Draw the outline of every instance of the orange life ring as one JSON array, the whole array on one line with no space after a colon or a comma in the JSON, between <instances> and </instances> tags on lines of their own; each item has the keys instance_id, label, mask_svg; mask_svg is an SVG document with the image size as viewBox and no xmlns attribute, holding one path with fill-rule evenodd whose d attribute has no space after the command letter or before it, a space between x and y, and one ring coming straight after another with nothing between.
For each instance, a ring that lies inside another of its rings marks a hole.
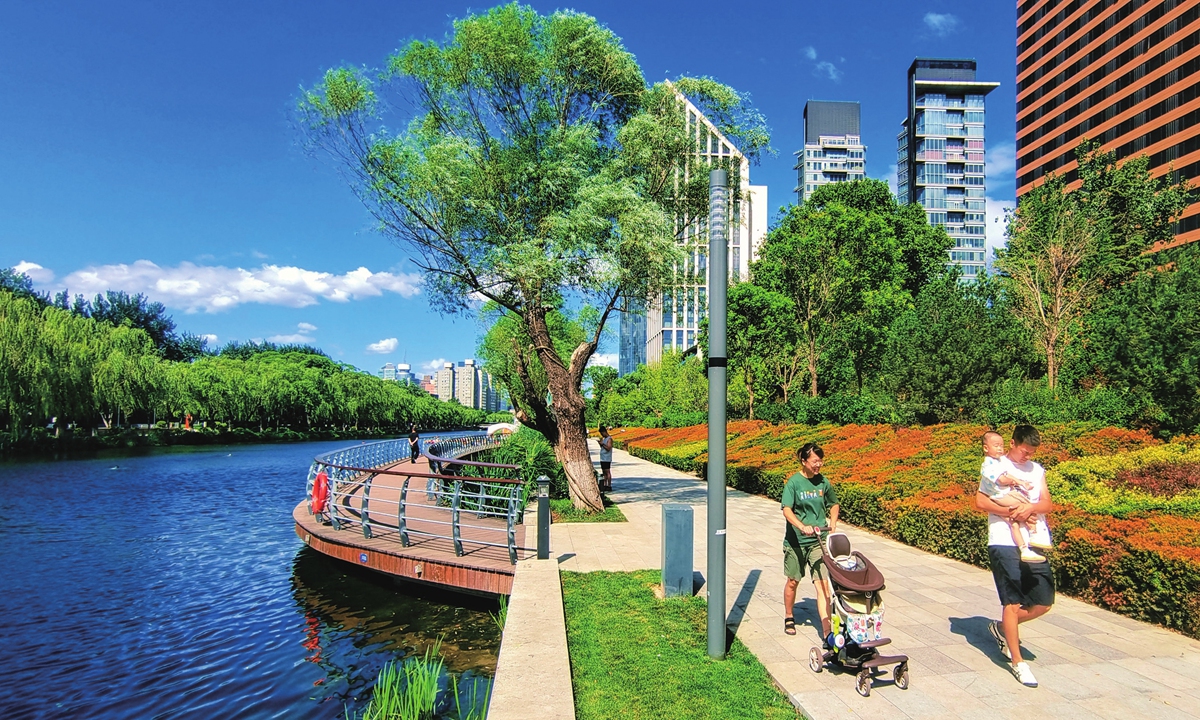
<instances>
[{"instance_id":1,"label":"orange life ring","mask_svg":"<svg viewBox=\"0 0 1200 720\"><path fill-rule=\"evenodd\" d=\"M325 471L321 471L315 477L314 482L311 507L314 515L323 513L325 511L328 498L328 477Z\"/></svg>"}]
</instances>

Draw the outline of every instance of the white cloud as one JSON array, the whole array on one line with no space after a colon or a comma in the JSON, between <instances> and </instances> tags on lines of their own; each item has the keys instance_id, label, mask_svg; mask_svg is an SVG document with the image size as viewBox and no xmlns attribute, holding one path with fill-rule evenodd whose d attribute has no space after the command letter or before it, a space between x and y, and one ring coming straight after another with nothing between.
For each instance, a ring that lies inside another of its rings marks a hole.
<instances>
[{"instance_id":1,"label":"white cloud","mask_svg":"<svg viewBox=\"0 0 1200 720\"><path fill-rule=\"evenodd\" d=\"M898 188L898 166L892 163L889 167L889 171L886 179L893 195L896 195Z\"/></svg>"},{"instance_id":2,"label":"white cloud","mask_svg":"<svg viewBox=\"0 0 1200 720\"><path fill-rule=\"evenodd\" d=\"M810 60L816 60L817 56L817 53L814 47L808 46L803 49L803 51L806 57Z\"/></svg>"},{"instance_id":3,"label":"white cloud","mask_svg":"<svg viewBox=\"0 0 1200 720\"><path fill-rule=\"evenodd\" d=\"M54 273L38 264L22 260L17 265L12 268L16 273L27 275L33 282L40 284L52 282L54 278Z\"/></svg>"},{"instance_id":4,"label":"white cloud","mask_svg":"<svg viewBox=\"0 0 1200 720\"><path fill-rule=\"evenodd\" d=\"M273 343L282 344L309 344L315 341L313 338L307 335L300 333L294 334L281 334L268 337L267 340Z\"/></svg>"},{"instance_id":5,"label":"white cloud","mask_svg":"<svg viewBox=\"0 0 1200 720\"><path fill-rule=\"evenodd\" d=\"M827 61L819 61L814 68L814 74L818 77L824 77L835 82L839 82L844 73L832 63Z\"/></svg>"},{"instance_id":6,"label":"white cloud","mask_svg":"<svg viewBox=\"0 0 1200 720\"><path fill-rule=\"evenodd\" d=\"M427 370L435 372L442 369L446 361L443 357L430 361L421 366L421 368Z\"/></svg>"},{"instance_id":7,"label":"white cloud","mask_svg":"<svg viewBox=\"0 0 1200 720\"><path fill-rule=\"evenodd\" d=\"M336 302L345 302L377 296L389 291L409 298L418 294L420 277L414 274L382 272L374 273L364 266L340 275L327 272L269 264L253 269L198 265L190 262L164 267L147 260L139 260L133 263L92 266L71 273L59 281L58 285L86 296L112 289L144 294L171 307L181 308L190 313L202 310L212 313L230 309L242 304L255 303L299 308L315 304L322 298ZM41 284L48 284L51 280L37 280ZM38 271L53 274L37 266Z\"/></svg>"},{"instance_id":8,"label":"white cloud","mask_svg":"<svg viewBox=\"0 0 1200 720\"><path fill-rule=\"evenodd\" d=\"M257 250L253 250L250 254L254 258L262 260L269 258L269 255Z\"/></svg>"},{"instance_id":9,"label":"white cloud","mask_svg":"<svg viewBox=\"0 0 1200 720\"><path fill-rule=\"evenodd\" d=\"M211 348L215 347L218 341L218 336L214 334L209 333L199 335L200 339L204 340L208 345Z\"/></svg>"},{"instance_id":10,"label":"white cloud","mask_svg":"<svg viewBox=\"0 0 1200 720\"><path fill-rule=\"evenodd\" d=\"M605 366L617 369L619 368L619 353L595 353L592 357L588 364L592 366Z\"/></svg>"},{"instance_id":11,"label":"white cloud","mask_svg":"<svg viewBox=\"0 0 1200 720\"><path fill-rule=\"evenodd\" d=\"M989 180L997 180L1011 182L1015 180L1014 176L1016 159L1015 144L1011 142L995 144L987 150L985 158L986 162L986 169Z\"/></svg>"},{"instance_id":12,"label":"white cloud","mask_svg":"<svg viewBox=\"0 0 1200 720\"><path fill-rule=\"evenodd\" d=\"M316 326L306 322L300 322L297 326L300 331L307 333L315 331L319 328Z\"/></svg>"},{"instance_id":13,"label":"white cloud","mask_svg":"<svg viewBox=\"0 0 1200 720\"><path fill-rule=\"evenodd\" d=\"M365 351L372 354L386 354L394 352L398 345L398 339L394 337L381 340L375 343L369 344Z\"/></svg>"},{"instance_id":14,"label":"white cloud","mask_svg":"<svg viewBox=\"0 0 1200 720\"><path fill-rule=\"evenodd\" d=\"M943 14L930 12L925 14L924 19L925 25L935 34L939 37L945 37L957 31L960 24L959 19L953 15L948 13Z\"/></svg>"},{"instance_id":15,"label":"white cloud","mask_svg":"<svg viewBox=\"0 0 1200 720\"><path fill-rule=\"evenodd\" d=\"M985 203L986 218L985 241L985 255L989 269L994 259L994 252L996 248L1002 248L1006 246L1007 213L1012 211L1016 205L1015 200L1007 200L995 199L988 197Z\"/></svg>"}]
</instances>

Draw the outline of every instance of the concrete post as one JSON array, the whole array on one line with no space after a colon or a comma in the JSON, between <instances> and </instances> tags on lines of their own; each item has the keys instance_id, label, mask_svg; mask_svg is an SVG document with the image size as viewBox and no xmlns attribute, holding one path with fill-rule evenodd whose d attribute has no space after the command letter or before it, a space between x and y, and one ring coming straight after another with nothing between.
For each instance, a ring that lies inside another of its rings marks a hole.
<instances>
[{"instance_id":1,"label":"concrete post","mask_svg":"<svg viewBox=\"0 0 1200 720\"><path fill-rule=\"evenodd\" d=\"M693 538L693 508L685 504L666 503L662 505L662 580L665 597L671 597L683 595L691 596L693 592L694 543Z\"/></svg>"},{"instance_id":2,"label":"concrete post","mask_svg":"<svg viewBox=\"0 0 1200 720\"><path fill-rule=\"evenodd\" d=\"M726 228L728 216L727 171L719 169L710 172L709 259L709 344L708 377L709 384L707 494L707 635L709 656L715 659L725 658L726 630L726 404L727 362L726 354L728 265Z\"/></svg>"}]
</instances>

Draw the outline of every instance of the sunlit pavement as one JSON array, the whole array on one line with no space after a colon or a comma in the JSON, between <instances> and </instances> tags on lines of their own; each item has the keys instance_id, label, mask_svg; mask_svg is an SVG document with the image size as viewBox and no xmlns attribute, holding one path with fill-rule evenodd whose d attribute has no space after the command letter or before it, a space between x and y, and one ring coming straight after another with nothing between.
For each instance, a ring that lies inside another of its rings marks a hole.
<instances>
[{"instance_id":1,"label":"sunlit pavement","mask_svg":"<svg viewBox=\"0 0 1200 720\"><path fill-rule=\"evenodd\" d=\"M727 593L730 626L798 706L813 720L832 718L1121 718L1200 718L1200 642L1060 595L1053 612L1022 627L1022 650L1041 686L1026 689L1012 675L985 626L1000 612L990 571L924 552L880 536L843 525L855 547L871 558L887 577L885 633L894 643L884 650L910 656L910 689L892 687L889 673L879 675L868 699L856 694L853 674L828 671L816 675L808 668L807 653L820 640L811 585L802 582L796 605L797 636L783 634L782 518L777 501L728 490ZM689 503L695 510L695 570L705 573L706 485L693 477L614 450L614 492L610 493L630 522L552 525L551 552L563 571L625 570L660 568L661 503Z\"/></svg>"}]
</instances>

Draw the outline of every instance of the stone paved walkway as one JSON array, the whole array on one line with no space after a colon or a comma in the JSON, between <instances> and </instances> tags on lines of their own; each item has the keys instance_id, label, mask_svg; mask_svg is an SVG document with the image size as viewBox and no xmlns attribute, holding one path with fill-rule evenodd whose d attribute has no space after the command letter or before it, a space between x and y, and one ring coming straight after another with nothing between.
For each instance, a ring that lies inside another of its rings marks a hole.
<instances>
[{"instance_id":1,"label":"stone paved walkway","mask_svg":"<svg viewBox=\"0 0 1200 720\"><path fill-rule=\"evenodd\" d=\"M731 490L728 495L727 588L731 626L797 705L814 720L837 718L1029 718L1064 720L1078 718L1200 718L1200 642L1061 596L1049 615L1022 626L1023 650L1041 685L1036 689L1025 688L1012 677L985 626L1000 610L990 572L921 551L877 535L843 526L855 546L874 561L887 577L885 633L892 638L894 651L910 656L911 687L905 692L879 680L868 699L855 694L853 675L827 671L816 675L807 668L807 654L819 635L811 584L802 583L795 608L799 633L793 638L782 633L782 519L777 502ZM660 567L661 503L683 502L695 508L695 569L705 572L705 485L691 476L635 458L619 450L614 452L614 492L610 495L629 519L628 523L552 525L551 551L563 570L585 572L597 570L624 571Z\"/></svg>"}]
</instances>

